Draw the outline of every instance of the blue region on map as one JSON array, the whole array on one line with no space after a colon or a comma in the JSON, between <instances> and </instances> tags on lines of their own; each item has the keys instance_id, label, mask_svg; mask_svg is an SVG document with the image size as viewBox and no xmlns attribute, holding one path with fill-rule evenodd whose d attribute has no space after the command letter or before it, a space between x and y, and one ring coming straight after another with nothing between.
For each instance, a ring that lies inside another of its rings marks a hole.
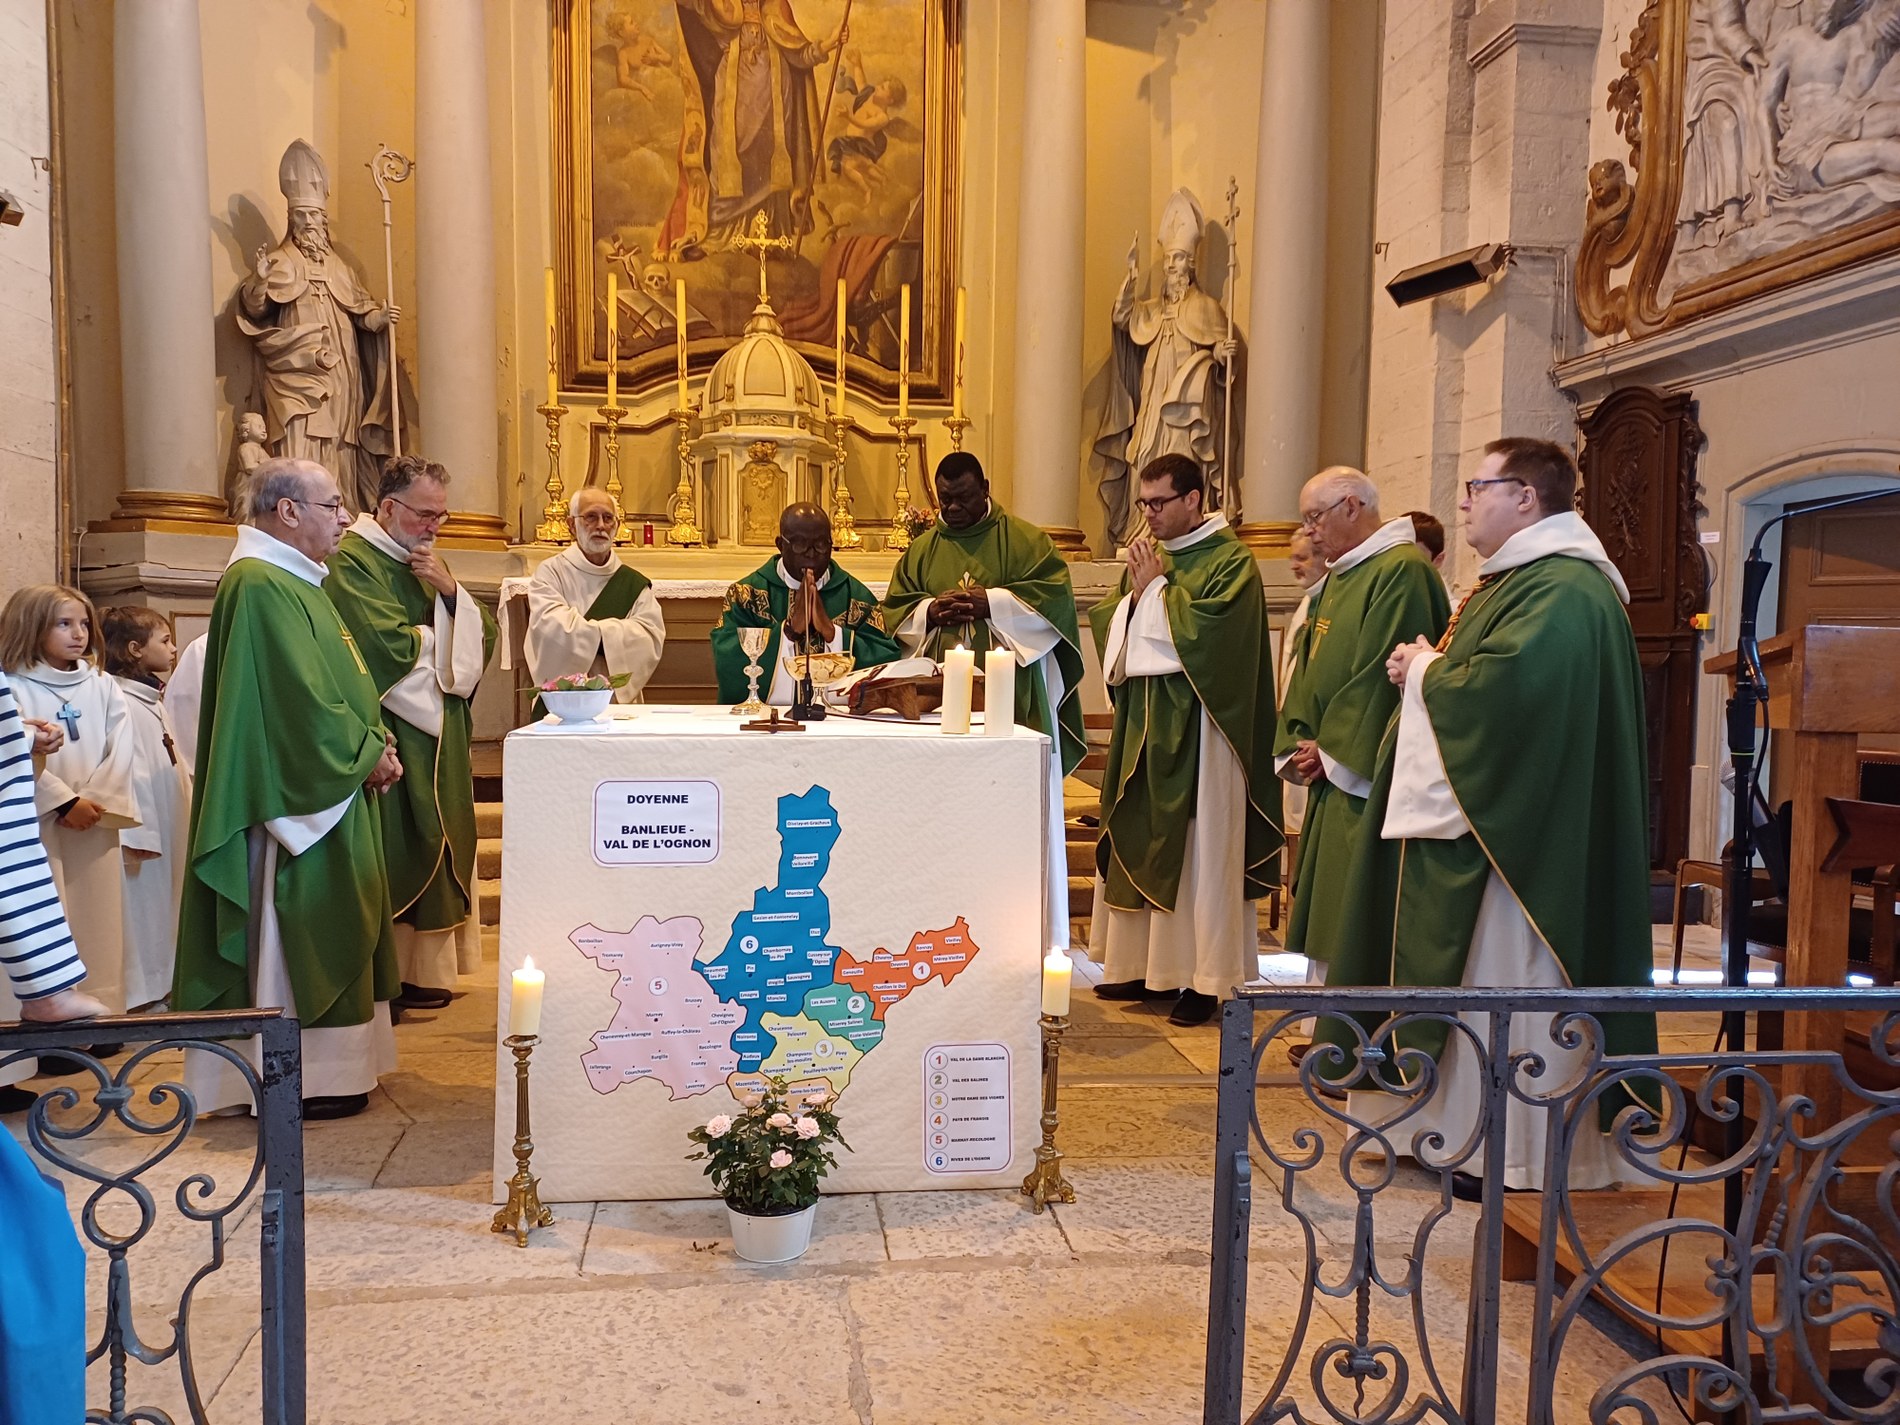
<instances>
[{"instance_id":1,"label":"blue region on map","mask_svg":"<svg viewBox=\"0 0 1900 1425\"><path fill-rule=\"evenodd\" d=\"M741 1008L745 1019L730 1037L740 1072L755 1071L776 1046L776 1039L762 1027L763 1015L801 1015L808 992L832 984L838 949L826 942L831 930L830 906L821 886L840 830L828 790L815 786L803 794L778 798L778 827L781 844L776 885L755 892L751 909L736 916L723 951L698 968L718 998Z\"/></svg>"}]
</instances>

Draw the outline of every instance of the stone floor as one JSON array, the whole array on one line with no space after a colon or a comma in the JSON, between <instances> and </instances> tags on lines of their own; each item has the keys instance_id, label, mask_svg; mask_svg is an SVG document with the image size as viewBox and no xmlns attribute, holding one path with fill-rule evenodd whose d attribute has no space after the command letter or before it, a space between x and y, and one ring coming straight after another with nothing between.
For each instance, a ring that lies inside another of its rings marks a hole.
<instances>
[{"instance_id":1,"label":"stone floor","mask_svg":"<svg viewBox=\"0 0 1900 1425\"><path fill-rule=\"evenodd\" d=\"M489 1142L493 1095L494 945L486 968L444 1013L414 1017L398 1030L401 1064L361 1118L307 1127L309 1418L320 1425L495 1420L533 1424L605 1417L699 1425L766 1420L886 1425L1034 1421L1103 1422L1199 1420L1208 1286L1217 1030L1170 1028L1163 1006L1103 1007L1078 986L1076 1028L1064 1047L1061 1141L1079 1201L1036 1216L1017 1192L948 1192L824 1198L811 1253L796 1265L761 1269L733 1258L718 1202L564 1204L524 1250L490 1233ZM189 1172L215 1176L214 1205L230 1201L250 1165L254 1132L246 1120L209 1121L151 1175L160 1223L132 1257L139 1326L149 1345L165 1344L180 1291L211 1250L211 1228L183 1221L171 1194ZM191 1317L195 1378L214 1423L260 1419L256 1209L248 1204L227 1224L229 1261L198 1288ZM1249 1397L1265 1390L1300 1319L1305 1278L1303 1238L1269 1187L1255 1199L1249 1329ZM1472 1217L1462 1206L1440 1229L1428 1265L1438 1286L1425 1313L1442 1380L1457 1382ZM1566 1349L1558 1420L1580 1418L1581 1402L1641 1344L1595 1318ZM1397 1270L1417 1214L1437 1196L1416 1179L1393 1188L1378 1237ZM131 1370L131 1398L189 1420L176 1362ZM1317 1250L1336 1276L1353 1226L1349 1201L1316 1206ZM1262 1125L1310 1121L1280 1064L1263 1076ZM1315 1297L1307 1347L1351 1330L1350 1306ZM119 1169L150 1148L118 1137L83 1148L87 1164ZM1505 1345L1505 1378L1521 1395L1526 1341L1516 1334ZM1506 1286L1504 1318L1517 1333L1531 1289ZM1262 964L1273 978L1299 979L1300 962L1267 953ZM1713 965L1712 932L1693 933L1691 965ZM122 1199L103 1213L107 1226L129 1231L135 1210ZM155 1060L137 1076L146 1084L172 1076L176 1066ZM97 1316L104 1268L95 1257L90 1297ZM1393 1340L1410 1340L1408 1323L1392 1315Z\"/></svg>"}]
</instances>

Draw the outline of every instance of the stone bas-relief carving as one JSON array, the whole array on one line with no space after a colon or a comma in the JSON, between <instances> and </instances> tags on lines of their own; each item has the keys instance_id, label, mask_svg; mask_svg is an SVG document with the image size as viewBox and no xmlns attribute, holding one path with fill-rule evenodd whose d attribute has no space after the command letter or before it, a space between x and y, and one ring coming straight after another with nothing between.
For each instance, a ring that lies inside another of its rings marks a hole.
<instances>
[{"instance_id":1,"label":"stone bas-relief carving","mask_svg":"<svg viewBox=\"0 0 1900 1425\"><path fill-rule=\"evenodd\" d=\"M1172 194L1163 210L1159 239L1163 257L1160 293L1138 301L1135 295L1140 278L1139 237L1130 248L1127 273L1113 308L1114 352L1107 399L1094 448L1100 495L1106 511L1105 536L1116 545L1124 545L1145 526L1133 504L1135 477L1150 460L1167 453L1187 454L1200 465L1207 480L1208 508L1228 508L1232 503L1227 472L1221 468L1223 420L1222 380L1235 348L1223 306L1196 283L1196 255L1205 225L1200 204L1184 187Z\"/></svg>"},{"instance_id":2,"label":"stone bas-relief carving","mask_svg":"<svg viewBox=\"0 0 1900 1425\"><path fill-rule=\"evenodd\" d=\"M382 461L391 451L392 325L401 313L372 296L359 273L330 245L326 211L329 187L323 160L311 146L299 139L287 148L280 163L279 184L289 210L286 234L275 247L258 249L253 272L237 290L237 324L254 346L256 371L252 403L262 406L270 454L313 459L333 471L352 510L372 510Z\"/></svg>"}]
</instances>

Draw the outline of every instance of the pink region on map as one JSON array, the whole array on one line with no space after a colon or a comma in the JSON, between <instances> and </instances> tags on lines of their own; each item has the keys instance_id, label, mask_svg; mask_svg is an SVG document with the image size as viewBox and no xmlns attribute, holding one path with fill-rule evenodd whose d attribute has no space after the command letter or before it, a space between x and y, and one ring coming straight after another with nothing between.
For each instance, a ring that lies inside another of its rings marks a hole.
<instances>
[{"instance_id":1,"label":"pink region on map","mask_svg":"<svg viewBox=\"0 0 1900 1425\"><path fill-rule=\"evenodd\" d=\"M650 1078L667 1086L671 1100L693 1097L719 1086L739 1065L729 1039L743 1018L742 1010L719 1001L695 965L704 929L698 918L683 916L662 921L650 916L641 918L629 932L611 932L590 924L573 931L569 939L582 954L616 976L612 993L619 1007L609 1027L593 1036L593 1049L581 1057L591 1085L602 1095L631 1082Z\"/></svg>"}]
</instances>

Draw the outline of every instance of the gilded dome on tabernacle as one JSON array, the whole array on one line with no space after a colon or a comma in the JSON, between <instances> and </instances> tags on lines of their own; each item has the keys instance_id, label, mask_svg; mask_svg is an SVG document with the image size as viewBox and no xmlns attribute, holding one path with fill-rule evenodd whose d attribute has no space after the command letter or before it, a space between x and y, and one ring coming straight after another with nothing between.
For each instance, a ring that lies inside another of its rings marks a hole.
<instances>
[{"instance_id":1,"label":"gilded dome on tabernacle","mask_svg":"<svg viewBox=\"0 0 1900 1425\"><path fill-rule=\"evenodd\" d=\"M762 297L739 341L721 356L709 375L705 389L705 415L709 418L732 410L754 418L761 413L779 413L789 417L823 417L821 383L809 363L788 344L769 301Z\"/></svg>"}]
</instances>

